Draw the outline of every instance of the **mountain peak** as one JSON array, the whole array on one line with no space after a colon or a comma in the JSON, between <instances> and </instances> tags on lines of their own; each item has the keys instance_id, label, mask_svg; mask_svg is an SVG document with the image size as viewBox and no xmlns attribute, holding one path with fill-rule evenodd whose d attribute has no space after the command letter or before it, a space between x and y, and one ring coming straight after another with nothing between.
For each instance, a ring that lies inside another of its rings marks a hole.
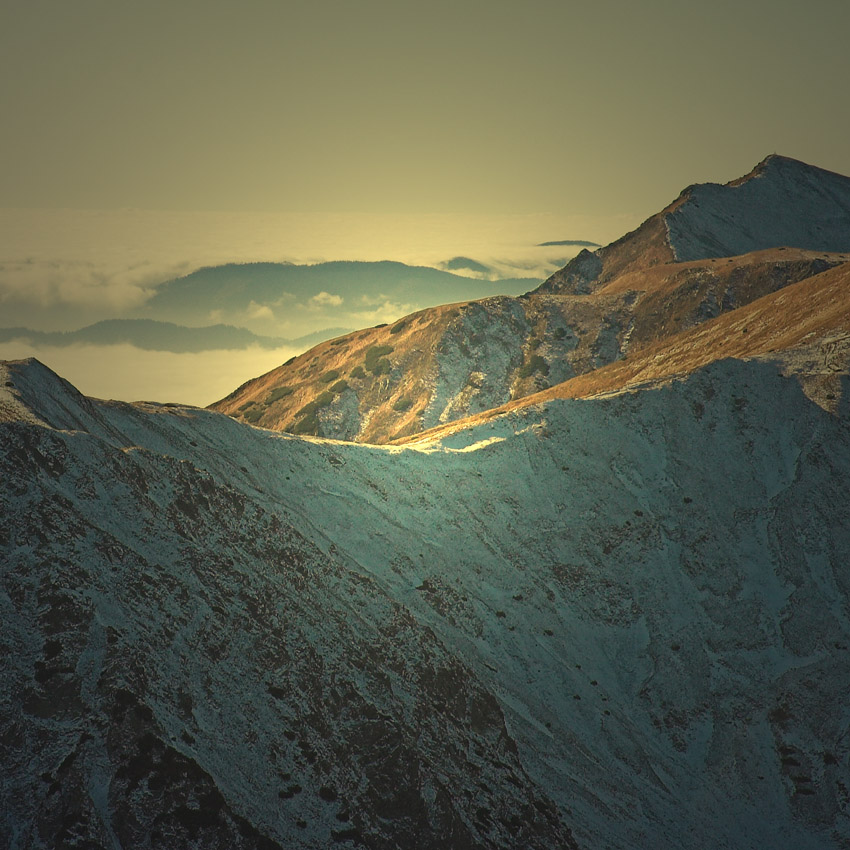
<instances>
[{"instance_id":1,"label":"mountain peak","mask_svg":"<svg viewBox=\"0 0 850 850\"><path fill-rule=\"evenodd\" d=\"M849 180L846 176L812 165L801 160L776 153L771 153L758 162L749 172L724 184L696 184L700 185L721 185L726 187L737 188L755 179L784 180L794 179L794 176L808 175L810 179L828 181L832 178L837 178L844 181ZM695 186L689 186L681 195L687 194Z\"/></svg>"},{"instance_id":2,"label":"mountain peak","mask_svg":"<svg viewBox=\"0 0 850 850\"><path fill-rule=\"evenodd\" d=\"M667 229L667 240L676 262L733 256L771 248L788 247L835 252L850 251L850 178L774 153L764 159L748 174L724 185L713 183L697 184L684 193L679 200L661 214Z\"/></svg>"},{"instance_id":3,"label":"mountain peak","mask_svg":"<svg viewBox=\"0 0 850 850\"><path fill-rule=\"evenodd\" d=\"M801 166L805 168L816 168L800 160L785 156L774 152L763 158L754 168L751 174L761 173L769 167L774 166L780 166L784 164L791 164L797 166Z\"/></svg>"},{"instance_id":4,"label":"mountain peak","mask_svg":"<svg viewBox=\"0 0 850 850\"><path fill-rule=\"evenodd\" d=\"M672 203L642 223L638 228L595 252L597 271L590 279L587 275L589 264L584 252L542 284L538 290L574 295L591 293L623 274L647 269L657 265L735 256L780 247L839 253L850 251L850 178L774 152L761 160L750 172L725 184L695 183L684 188Z\"/></svg>"},{"instance_id":5,"label":"mountain peak","mask_svg":"<svg viewBox=\"0 0 850 850\"><path fill-rule=\"evenodd\" d=\"M0 361L0 421L18 418L60 430L90 430L93 411L90 401L71 384L58 375L35 357L12 361Z\"/></svg>"}]
</instances>

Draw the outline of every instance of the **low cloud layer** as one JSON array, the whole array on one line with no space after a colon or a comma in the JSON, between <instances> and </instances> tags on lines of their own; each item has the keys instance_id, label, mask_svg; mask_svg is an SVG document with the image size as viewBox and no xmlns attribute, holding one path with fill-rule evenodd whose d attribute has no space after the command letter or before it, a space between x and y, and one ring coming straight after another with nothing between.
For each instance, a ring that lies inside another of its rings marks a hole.
<instances>
[{"instance_id":1,"label":"low cloud layer","mask_svg":"<svg viewBox=\"0 0 850 850\"><path fill-rule=\"evenodd\" d=\"M166 276L178 276L186 271L186 263L177 264L166 269L160 267L154 270L149 262L120 268L109 268L94 261L89 262L69 260L28 258L23 260L0 260L0 303L10 309L17 305L37 306L45 309L67 306L86 307L94 310L120 313L136 308L147 300Z\"/></svg>"},{"instance_id":2,"label":"low cloud layer","mask_svg":"<svg viewBox=\"0 0 850 850\"><path fill-rule=\"evenodd\" d=\"M365 297L360 299L362 308L353 311L348 314L358 326L370 326L383 323L390 323L417 310L417 305L406 303L398 303L387 298L375 299Z\"/></svg>"},{"instance_id":3,"label":"low cloud layer","mask_svg":"<svg viewBox=\"0 0 850 850\"><path fill-rule=\"evenodd\" d=\"M580 232L604 242L637 224L633 217L590 218L551 216L438 216L190 213L184 212L0 209L0 327L26 327L41 331L73 331L104 319L146 317L163 283L202 268L232 263L266 262L308 264L327 260L398 261L413 266L445 267L448 258L462 258L455 271L470 278L546 278L564 258L563 248L538 248L539 239L551 233ZM0 360L34 356L73 382L86 394L123 399L175 400L204 405L224 396L240 384L279 365L298 351L292 348L223 350L186 354L141 350L130 344L51 346L19 341L0 344ZM293 339L333 326L355 328L392 321L435 302L433 293L419 289L392 293L382 285L364 299L364 282L348 285L330 279L299 295L284 290L271 298L249 297L225 306L200 299L188 301L182 314L147 316L194 327L223 323L251 329L256 334ZM463 285L441 293L438 302L484 296ZM517 283L513 295L525 290Z\"/></svg>"},{"instance_id":4,"label":"low cloud layer","mask_svg":"<svg viewBox=\"0 0 850 850\"><path fill-rule=\"evenodd\" d=\"M416 265L439 267L450 257L468 258L500 277L515 277L518 270L543 272L549 267L547 249L536 246L545 235L555 232L579 232L602 243L616 237L636 223L635 216L594 217L545 215L431 216L159 212L140 210L49 210L0 208L0 303L8 310L14 305L88 307L95 321L144 303L158 284L201 267L233 262L262 261L308 263L342 259L374 261L390 259ZM329 293L345 298L347 293Z\"/></svg>"},{"instance_id":5,"label":"low cloud layer","mask_svg":"<svg viewBox=\"0 0 850 850\"><path fill-rule=\"evenodd\" d=\"M321 291L310 298L308 304L314 307L338 307L342 305L344 300L341 296L324 291Z\"/></svg>"}]
</instances>

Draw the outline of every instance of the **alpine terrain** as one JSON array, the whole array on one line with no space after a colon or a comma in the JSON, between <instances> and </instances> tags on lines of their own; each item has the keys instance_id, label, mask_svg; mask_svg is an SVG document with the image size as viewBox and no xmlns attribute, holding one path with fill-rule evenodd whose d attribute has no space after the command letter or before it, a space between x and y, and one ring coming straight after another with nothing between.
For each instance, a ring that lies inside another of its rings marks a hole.
<instances>
[{"instance_id":1,"label":"alpine terrain","mask_svg":"<svg viewBox=\"0 0 850 850\"><path fill-rule=\"evenodd\" d=\"M212 407L242 420L276 430L381 444L494 408L641 352L648 346L850 260L850 179L776 154L767 158L746 176L725 186L709 184L688 187L672 204L617 241L594 252L586 250L532 292L518 298L500 296L423 310L387 326L356 332L323 343L282 366L244 385Z\"/></svg>"},{"instance_id":2,"label":"alpine terrain","mask_svg":"<svg viewBox=\"0 0 850 850\"><path fill-rule=\"evenodd\" d=\"M579 256L532 293L439 307L328 342L240 388L212 409L88 399L35 359L0 363L0 845L4 848L277 848L667 850L840 850L850 839L850 179L775 155L727 186L695 186L619 242Z\"/></svg>"}]
</instances>

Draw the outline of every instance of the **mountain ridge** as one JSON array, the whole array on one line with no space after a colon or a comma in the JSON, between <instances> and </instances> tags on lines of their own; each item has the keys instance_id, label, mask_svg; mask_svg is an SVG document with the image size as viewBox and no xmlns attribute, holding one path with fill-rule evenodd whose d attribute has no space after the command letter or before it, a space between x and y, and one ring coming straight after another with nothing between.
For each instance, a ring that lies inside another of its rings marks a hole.
<instances>
[{"instance_id":1,"label":"mountain ridge","mask_svg":"<svg viewBox=\"0 0 850 850\"><path fill-rule=\"evenodd\" d=\"M643 389L677 379L682 380L693 372L725 359L749 360L762 359L775 364L786 375L798 381L806 395L828 412L845 417L850 411L850 399L843 388L850 371L850 325L845 296L850 288L850 261L761 297L741 307L649 345L633 356L610 364L557 385L474 416L458 420L392 442L399 445L411 445L445 437L505 414L560 398L591 398ZM800 318L794 325L789 326L786 318L789 313Z\"/></svg>"},{"instance_id":2,"label":"mountain ridge","mask_svg":"<svg viewBox=\"0 0 850 850\"><path fill-rule=\"evenodd\" d=\"M767 157L746 176L723 186L704 184L688 187L673 202L630 233L593 253L585 250L537 288L517 298L493 298L419 311L388 327L361 331L318 347L245 385L210 407L265 427L363 442L383 443L403 439L446 422L486 411L595 370L686 329L850 259L850 179L783 157ZM728 257L715 256L737 219L762 222L739 238L737 245L751 250ZM784 212L789 198L799 199L798 232L793 234L793 214ZM370 350L381 365L376 372L367 361Z\"/></svg>"}]
</instances>

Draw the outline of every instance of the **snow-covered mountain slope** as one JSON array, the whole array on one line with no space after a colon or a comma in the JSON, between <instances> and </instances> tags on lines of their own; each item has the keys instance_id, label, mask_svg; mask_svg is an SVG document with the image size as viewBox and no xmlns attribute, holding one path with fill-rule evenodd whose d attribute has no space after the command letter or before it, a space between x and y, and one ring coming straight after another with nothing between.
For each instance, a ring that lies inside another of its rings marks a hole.
<instances>
[{"instance_id":1,"label":"snow-covered mountain slope","mask_svg":"<svg viewBox=\"0 0 850 850\"><path fill-rule=\"evenodd\" d=\"M654 389L534 405L407 450L302 439L246 426L208 410L88 401L35 361L6 364L0 377L2 689L0 816L9 847L332 847L495 847L668 848L724 848L840 848L850 841L850 715L844 706L850 685L850 556L850 432L846 410L824 412L772 363L726 360Z\"/></svg>"},{"instance_id":2,"label":"snow-covered mountain slope","mask_svg":"<svg viewBox=\"0 0 850 850\"><path fill-rule=\"evenodd\" d=\"M0 830L4 847L214 847L219 848L446 847L574 846L562 814L522 766L497 699L439 636L417 620L344 551L339 551L302 514L306 480L328 483L317 464L336 472L340 457L329 447L286 441L199 410L93 404L35 362L3 369L2 480L2 700L3 770L0 779Z\"/></svg>"}]
</instances>

